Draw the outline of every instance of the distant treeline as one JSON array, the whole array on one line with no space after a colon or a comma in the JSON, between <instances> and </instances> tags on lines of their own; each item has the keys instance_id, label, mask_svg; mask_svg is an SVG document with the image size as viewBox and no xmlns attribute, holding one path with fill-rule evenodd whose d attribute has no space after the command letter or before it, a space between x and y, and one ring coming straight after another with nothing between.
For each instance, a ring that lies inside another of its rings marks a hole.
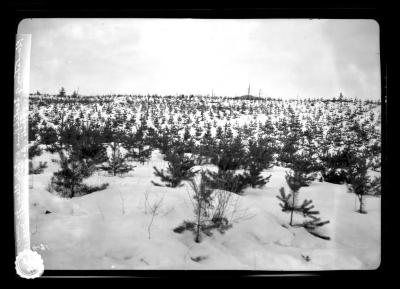
<instances>
[{"instance_id":1,"label":"distant treeline","mask_svg":"<svg viewBox=\"0 0 400 289\"><path fill-rule=\"evenodd\" d=\"M149 101L151 99L158 99L162 98L167 99L176 99L182 101L194 101L192 100L200 101L220 103L231 99L251 101L275 101L279 102L287 100L291 101L295 100L301 103L304 102L308 103L321 102L325 103L334 102L359 103L380 105L382 101L369 99L351 98L340 96L341 97L323 98L292 98L288 99L268 97L259 97L250 95L236 96L226 96L182 95L166 95L162 96L157 94L153 95L139 95L141 94L133 95L114 94L100 95L86 96L75 94L71 95L49 94L43 94L36 92L29 95L30 99L45 100L54 100L49 102L77 103L75 102L87 103L98 102L98 101L107 103L112 102L119 98L134 99L141 99Z\"/></svg>"}]
</instances>

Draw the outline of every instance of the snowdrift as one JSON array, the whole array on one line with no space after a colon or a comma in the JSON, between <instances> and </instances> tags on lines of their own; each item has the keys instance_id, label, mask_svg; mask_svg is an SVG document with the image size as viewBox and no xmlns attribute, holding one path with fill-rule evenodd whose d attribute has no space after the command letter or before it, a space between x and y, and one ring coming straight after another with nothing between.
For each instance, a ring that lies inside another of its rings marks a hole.
<instances>
[{"instance_id":1,"label":"snowdrift","mask_svg":"<svg viewBox=\"0 0 400 289\"><path fill-rule=\"evenodd\" d=\"M228 215L233 225L225 234L215 233L210 237L205 237L201 243L195 243L193 233L186 231L180 234L172 231L185 220L194 220L193 205L191 201L191 190L188 184L178 188L157 187L151 184L151 180L157 180L153 175L153 165L163 169L166 165L160 154L154 153L151 161L144 165L138 164L134 170L123 176L110 176L105 173L96 173L84 182L92 184L110 183L108 189L72 199L64 199L50 193L47 186L54 171L58 170L58 164L52 161L58 155L44 152L39 160L48 162L48 166L41 175L30 175L30 224L32 248L38 251L44 260L45 269L171 269L194 269L209 270L222 269L261 270L328 270L375 269L380 265L380 197L370 197L366 199L367 214L356 213L356 197L348 192L345 185L337 185L324 182L316 182L300 190L300 199L311 199L323 220L330 220L329 224L320 229L332 239L328 241L313 236L303 228L288 227L289 214L281 211L277 197L281 186L288 190L285 179L285 168L275 167L265 171L265 175L273 174L270 181L261 189L246 189L243 195L233 195ZM152 215L146 204L161 201L160 209L151 224Z\"/></svg>"}]
</instances>

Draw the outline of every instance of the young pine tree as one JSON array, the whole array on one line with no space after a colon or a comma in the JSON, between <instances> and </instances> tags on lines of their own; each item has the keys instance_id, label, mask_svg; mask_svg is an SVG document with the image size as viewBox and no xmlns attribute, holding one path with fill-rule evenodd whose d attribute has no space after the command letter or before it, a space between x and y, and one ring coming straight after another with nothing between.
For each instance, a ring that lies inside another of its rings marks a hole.
<instances>
[{"instance_id":1,"label":"young pine tree","mask_svg":"<svg viewBox=\"0 0 400 289\"><path fill-rule=\"evenodd\" d=\"M352 165L351 163L353 159L353 155L355 152L348 147L343 150L338 151L333 153L329 152L322 153L319 157L322 162L322 175L325 181L333 183L338 184L348 183L348 175L349 169Z\"/></svg>"},{"instance_id":2,"label":"young pine tree","mask_svg":"<svg viewBox=\"0 0 400 289\"><path fill-rule=\"evenodd\" d=\"M114 176L123 174L127 173L133 169L134 167L128 164L127 162L128 158L128 154L123 154L121 150L122 148L122 144L118 142L111 142L110 144L111 154L108 159L106 164L101 167L101 169L106 171L110 174Z\"/></svg>"},{"instance_id":3,"label":"young pine tree","mask_svg":"<svg viewBox=\"0 0 400 289\"><path fill-rule=\"evenodd\" d=\"M302 184L304 180L301 175L298 171L293 171L289 172L286 172L285 178L288 185L291 190L290 207L289 205L290 213L290 224L292 227L293 218L293 214L298 204L298 194L299 190L302 186Z\"/></svg>"},{"instance_id":4,"label":"young pine tree","mask_svg":"<svg viewBox=\"0 0 400 289\"><path fill-rule=\"evenodd\" d=\"M49 127L45 127L39 130L40 140L42 144L47 145L51 145L55 144L58 140L58 135L56 130L52 127L48 126Z\"/></svg>"},{"instance_id":5,"label":"young pine tree","mask_svg":"<svg viewBox=\"0 0 400 289\"><path fill-rule=\"evenodd\" d=\"M169 150L171 149L173 141L172 139L170 130L167 128L163 130L162 130L159 135L157 141L157 146L156 146L160 151L162 154L166 155Z\"/></svg>"},{"instance_id":6,"label":"young pine tree","mask_svg":"<svg viewBox=\"0 0 400 289\"><path fill-rule=\"evenodd\" d=\"M189 127L188 126L184 128L183 141L182 145L184 145L184 148L185 152L190 153L196 153L196 149L195 138L191 135Z\"/></svg>"},{"instance_id":7,"label":"young pine tree","mask_svg":"<svg viewBox=\"0 0 400 289\"><path fill-rule=\"evenodd\" d=\"M166 172L162 169L160 170L154 166L154 175L160 178L163 183L168 187L173 187L182 186L181 182L184 180L188 180L194 177L197 172L192 170L195 165L195 159L186 155L182 146L176 145L174 149L166 154L165 160L168 161L168 166ZM153 181L151 182L155 185L160 186L162 185Z\"/></svg>"},{"instance_id":8,"label":"young pine tree","mask_svg":"<svg viewBox=\"0 0 400 289\"><path fill-rule=\"evenodd\" d=\"M200 182L198 185L192 178L190 184L195 194L193 198L195 201L195 205L194 212L196 217L195 238L195 242L200 243L200 234L204 226L206 221L209 217L208 213L209 209L212 205L211 200L212 202L212 190L207 185L204 173L202 171Z\"/></svg>"},{"instance_id":9,"label":"young pine tree","mask_svg":"<svg viewBox=\"0 0 400 289\"><path fill-rule=\"evenodd\" d=\"M321 221L321 218L316 216L319 215L319 211L313 210L315 205L312 205L312 200L305 199L301 205L298 204L294 201L296 197L294 193L293 189L297 189L298 193L298 186L293 184L290 186L293 193L286 195L283 186L280 190L280 194L276 197L282 202L279 204L283 212L287 212L289 211L291 215L290 220L290 226L300 226L304 227L307 231L316 236L326 240L330 240L330 237L322 235L316 231L316 229L329 223L329 221ZM301 214L305 218L302 224L293 224L293 213L295 212Z\"/></svg>"},{"instance_id":10,"label":"young pine tree","mask_svg":"<svg viewBox=\"0 0 400 289\"><path fill-rule=\"evenodd\" d=\"M38 126L40 122L40 117L39 113L32 114L34 115L29 114L28 123L28 140L29 142L36 141L40 131L38 127Z\"/></svg>"},{"instance_id":11,"label":"young pine tree","mask_svg":"<svg viewBox=\"0 0 400 289\"><path fill-rule=\"evenodd\" d=\"M289 162L287 166L287 167L293 170L294 173L298 182L300 182L300 186L305 187L309 186L309 185L315 178L316 177L312 174L318 169L314 163L311 158L309 154L301 153L303 154L296 154L292 155L290 164Z\"/></svg>"},{"instance_id":12,"label":"young pine tree","mask_svg":"<svg viewBox=\"0 0 400 289\"><path fill-rule=\"evenodd\" d=\"M211 125L209 125L203 137L197 152L199 155L199 164L208 163L210 162L210 160L214 154L216 149L216 142L212 135L211 130Z\"/></svg>"},{"instance_id":13,"label":"young pine tree","mask_svg":"<svg viewBox=\"0 0 400 289\"><path fill-rule=\"evenodd\" d=\"M245 166L246 153L240 137L236 137L233 141L227 141L226 139L222 139L220 143L217 147L210 161L219 168L217 172L207 171L206 178L211 187L215 189L220 189L233 192L238 194L242 193L244 189L250 185L247 177L243 174L236 173L237 170Z\"/></svg>"},{"instance_id":14,"label":"young pine tree","mask_svg":"<svg viewBox=\"0 0 400 289\"><path fill-rule=\"evenodd\" d=\"M248 146L248 151L246 161L246 170L244 175L248 180L249 184L254 188L257 187L261 187L265 185L269 180L271 176L265 177L261 176L262 171L271 167L273 159L272 151L260 141L250 140Z\"/></svg>"},{"instance_id":15,"label":"young pine tree","mask_svg":"<svg viewBox=\"0 0 400 289\"><path fill-rule=\"evenodd\" d=\"M353 155L350 163L352 164L349 170L348 175L348 180L349 190L357 196L359 200L359 207L358 212L363 214L367 213L364 207L364 197L369 194L373 193L380 185L379 179L371 180L371 177L367 174L370 167L367 156L363 155L359 156Z\"/></svg>"},{"instance_id":16,"label":"young pine tree","mask_svg":"<svg viewBox=\"0 0 400 289\"><path fill-rule=\"evenodd\" d=\"M183 224L174 229L174 232L181 233L186 230L192 231L195 236L195 242L200 243L203 235L212 236L213 230L217 230L222 234L232 227L225 215L225 209L229 199L225 198L217 199L213 193L213 189L209 186L208 179L205 172L201 172L200 177L200 181L196 182L193 178L188 181L194 193L193 198L195 221L184 221Z\"/></svg>"},{"instance_id":17,"label":"young pine tree","mask_svg":"<svg viewBox=\"0 0 400 289\"><path fill-rule=\"evenodd\" d=\"M66 97L66 92L64 88L65 87L61 87L61 88L58 95L60 97Z\"/></svg>"},{"instance_id":18,"label":"young pine tree","mask_svg":"<svg viewBox=\"0 0 400 289\"><path fill-rule=\"evenodd\" d=\"M68 157L63 151L59 151L60 159L61 170L54 173L51 179L51 185L54 190L60 193L61 197L71 198L75 197L82 192L83 186L82 182L84 173L83 172L83 167L82 163L80 159L78 159L77 155L73 153Z\"/></svg>"},{"instance_id":19,"label":"young pine tree","mask_svg":"<svg viewBox=\"0 0 400 289\"><path fill-rule=\"evenodd\" d=\"M64 136L64 141L62 146L59 146L58 152L60 156L61 171L55 172L51 180L51 186L55 191L59 192L61 196L70 198L86 194L106 188L109 184L104 184L92 187L82 183L83 179L89 177L97 169L97 165L100 164L106 160L105 150L101 143L100 133L88 127L82 127L68 130L68 136Z\"/></svg>"},{"instance_id":20,"label":"young pine tree","mask_svg":"<svg viewBox=\"0 0 400 289\"><path fill-rule=\"evenodd\" d=\"M82 160L84 177L88 177L93 174L94 171L98 169L98 165L102 164L108 160L107 152L102 142L103 141L102 136L99 130L88 126L86 127L82 127L82 131L75 144L74 145L80 159Z\"/></svg>"},{"instance_id":21,"label":"young pine tree","mask_svg":"<svg viewBox=\"0 0 400 289\"><path fill-rule=\"evenodd\" d=\"M42 154L42 150L37 142L32 142L29 147L28 151L29 165L29 174L39 174L43 172L44 168L48 167L47 166L47 162L42 162L40 161L38 166L35 168L33 164L33 158Z\"/></svg>"},{"instance_id":22,"label":"young pine tree","mask_svg":"<svg viewBox=\"0 0 400 289\"><path fill-rule=\"evenodd\" d=\"M124 144L128 151L129 151L128 156L130 158L139 162L143 164L150 159L152 152L151 148L149 145L149 140L144 127L142 126L141 126L137 129L135 135L131 134L126 138Z\"/></svg>"},{"instance_id":23,"label":"young pine tree","mask_svg":"<svg viewBox=\"0 0 400 289\"><path fill-rule=\"evenodd\" d=\"M129 154L127 153L123 153L123 148L126 143L126 138L122 131L118 130L118 123L114 121L115 122L108 121L103 128L101 132L101 138L103 143L109 146L111 152L107 159L107 163L103 165L99 168L106 171L111 175L115 176L118 174L123 174L128 172L134 168L126 162L128 162Z\"/></svg>"}]
</instances>

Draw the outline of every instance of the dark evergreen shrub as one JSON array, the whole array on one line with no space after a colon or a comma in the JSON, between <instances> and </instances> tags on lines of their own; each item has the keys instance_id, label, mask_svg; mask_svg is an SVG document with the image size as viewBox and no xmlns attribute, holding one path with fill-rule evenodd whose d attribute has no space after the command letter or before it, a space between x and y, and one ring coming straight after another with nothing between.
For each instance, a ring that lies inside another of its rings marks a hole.
<instances>
[{"instance_id":1,"label":"dark evergreen shrub","mask_svg":"<svg viewBox=\"0 0 400 289\"><path fill-rule=\"evenodd\" d=\"M42 144L49 145L56 143L58 140L58 136L57 132L54 128L50 127L45 127L39 131L39 133L41 141Z\"/></svg>"},{"instance_id":2,"label":"dark evergreen shrub","mask_svg":"<svg viewBox=\"0 0 400 289\"><path fill-rule=\"evenodd\" d=\"M154 166L154 175L160 178L163 183L165 183L165 186L171 187L175 187L180 186L183 180L188 180L194 177L197 172L192 170L195 165L195 161L193 157L187 156L182 150L182 148L178 148L173 151L169 153L167 153L166 158L168 162L168 166L166 172L162 169L160 170ZM152 183L156 185L160 185L161 184L152 181Z\"/></svg>"},{"instance_id":3,"label":"dark evergreen shrub","mask_svg":"<svg viewBox=\"0 0 400 289\"><path fill-rule=\"evenodd\" d=\"M359 206L358 213L367 213L364 207L364 196L371 194L376 194L376 190L380 188L380 179L378 178L372 180L368 173L370 166L368 159L366 155L360 155L358 156L354 155L351 161L352 165L349 170L348 174L348 178L349 190L357 196L359 200Z\"/></svg>"},{"instance_id":4,"label":"dark evergreen shrub","mask_svg":"<svg viewBox=\"0 0 400 289\"><path fill-rule=\"evenodd\" d=\"M337 184L341 184L346 183L349 181L348 177L348 173L349 169L352 165L353 156L356 153L347 148L345 150L339 151L335 153L327 153L319 157L321 158L322 164L322 174L325 181Z\"/></svg>"},{"instance_id":5,"label":"dark evergreen shrub","mask_svg":"<svg viewBox=\"0 0 400 289\"><path fill-rule=\"evenodd\" d=\"M330 240L330 237L325 236L318 233L316 229L329 223L329 221L320 221L322 220L316 216L319 215L319 211L313 210L315 205L312 205L312 200L304 199L300 206L300 204L294 201L296 198L295 194L299 191L294 191L290 194L286 195L283 186L280 190L280 195L276 196L280 200L279 204L283 212L291 212L290 221L290 226L300 226L304 227L307 231L316 236L326 240ZM305 218L303 222L299 224L293 224L293 213L297 213L302 215Z\"/></svg>"},{"instance_id":6,"label":"dark evergreen shrub","mask_svg":"<svg viewBox=\"0 0 400 289\"><path fill-rule=\"evenodd\" d=\"M62 197L71 198L80 195L84 186L82 185L83 178L83 174L82 163L73 152L70 156L66 156L62 151L58 154L60 155L60 160L61 170L54 173L51 179L51 188L58 192Z\"/></svg>"},{"instance_id":7,"label":"dark evergreen shrub","mask_svg":"<svg viewBox=\"0 0 400 289\"><path fill-rule=\"evenodd\" d=\"M292 169L293 176L297 183L298 181L300 185L300 186L304 186L307 187L315 178L315 174L314 174L318 169L318 168L314 163L310 156L306 154L294 154L290 162L287 166L288 168Z\"/></svg>"},{"instance_id":8,"label":"dark evergreen shrub","mask_svg":"<svg viewBox=\"0 0 400 289\"><path fill-rule=\"evenodd\" d=\"M247 154L246 163L246 170L244 176L248 181L253 188L257 187L261 187L265 185L269 180L271 176L266 177L262 177L261 174L264 169L269 169L272 165L273 157L272 150L267 147L265 143L259 141L258 142L251 140L248 145L249 150Z\"/></svg>"},{"instance_id":9,"label":"dark evergreen shrub","mask_svg":"<svg viewBox=\"0 0 400 289\"><path fill-rule=\"evenodd\" d=\"M121 150L122 146L121 144L116 142L112 142L110 145L111 149L111 155L107 160L107 162L100 167L102 170L106 171L113 176L120 175L127 173L135 167L127 163L128 159L128 155L126 154L122 154Z\"/></svg>"},{"instance_id":10,"label":"dark evergreen shrub","mask_svg":"<svg viewBox=\"0 0 400 289\"><path fill-rule=\"evenodd\" d=\"M242 174L237 174L233 171L227 171L219 170L216 172L207 171L205 177L211 188L215 189L219 189L229 191L238 194L242 194L244 190L251 185L249 179L246 175Z\"/></svg>"},{"instance_id":11,"label":"dark evergreen shrub","mask_svg":"<svg viewBox=\"0 0 400 289\"><path fill-rule=\"evenodd\" d=\"M195 221L184 221L181 225L174 229L174 232L181 233L186 230L192 231L195 236L195 242L200 242L202 235L212 236L214 230L218 231L222 234L232 227L225 215L226 199L217 199L217 205L213 204L214 197L213 190L209 185L205 172L201 172L200 181L196 182L194 179L190 179L189 182L193 191L193 198ZM213 210L217 208L217 210Z\"/></svg>"}]
</instances>

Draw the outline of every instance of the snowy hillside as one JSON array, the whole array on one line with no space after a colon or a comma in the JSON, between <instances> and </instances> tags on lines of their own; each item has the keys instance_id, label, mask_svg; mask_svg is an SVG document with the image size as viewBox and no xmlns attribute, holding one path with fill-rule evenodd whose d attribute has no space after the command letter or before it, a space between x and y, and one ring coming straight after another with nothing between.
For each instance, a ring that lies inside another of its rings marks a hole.
<instances>
[{"instance_id":1,"label":"snowy hillside","mask_svg":"<svg viewBox=\"0 0 400 289\"><path fill-rule=\"evenodd\" d=\"M191 190L187 184L180 188L154 187L150 182L153 177L152 165L162 166L164 162L158 153L154 151L151 161L122 177L98 173L86 180L90 183L108 182L108 189L77 198L63 199L48 192L46 188L57 165L51 161L57 154L44 153L40 160L47 160L49 164L43 174L30 176L33 187L30 191L31 244L43 257L46 269L232 269L255 270L325 270L348 269L376 269L380 262L380 197L369 197L366 202L368 214L356 214L355 196L347 192L346 186L327 183L315 182L308 187L300 189L300 198L311 198L325 220L329 219L330 223L322 228L325 234L332 238L328 241L315 237L302 228L292 228L288 226L289 214L281 211L276 197L279 187L286 186L283 167L275 167L264 172L273 176L264 188L246 190L242 196L235 195L231 200L236 212L229 211L234 226L224 234L216 233L211 237L207 237L200 243L194 243L192 232L176 233L172 230L183 221L195 218L190 198ZM154 217L153 223L149 229L152 216L146 206L146 192L149 204L162 200L158 215Z\"/></svg>"},{"instance_id":2,"label":"snowy hillside","mask_svg":"<svg viewBox=\"0 0 400 289\"><path fill-rule=\"evenodd\" d=\"M194 96L102 96L83 98L51 97L38 96L30 98L29 132L31 246L43 257L46 269L233 269L256 270L323 270L376 269L380 263L381 200L380 183L381 141L379 102L346 99L256 100Z\"/></svg>"}]
</instances>

